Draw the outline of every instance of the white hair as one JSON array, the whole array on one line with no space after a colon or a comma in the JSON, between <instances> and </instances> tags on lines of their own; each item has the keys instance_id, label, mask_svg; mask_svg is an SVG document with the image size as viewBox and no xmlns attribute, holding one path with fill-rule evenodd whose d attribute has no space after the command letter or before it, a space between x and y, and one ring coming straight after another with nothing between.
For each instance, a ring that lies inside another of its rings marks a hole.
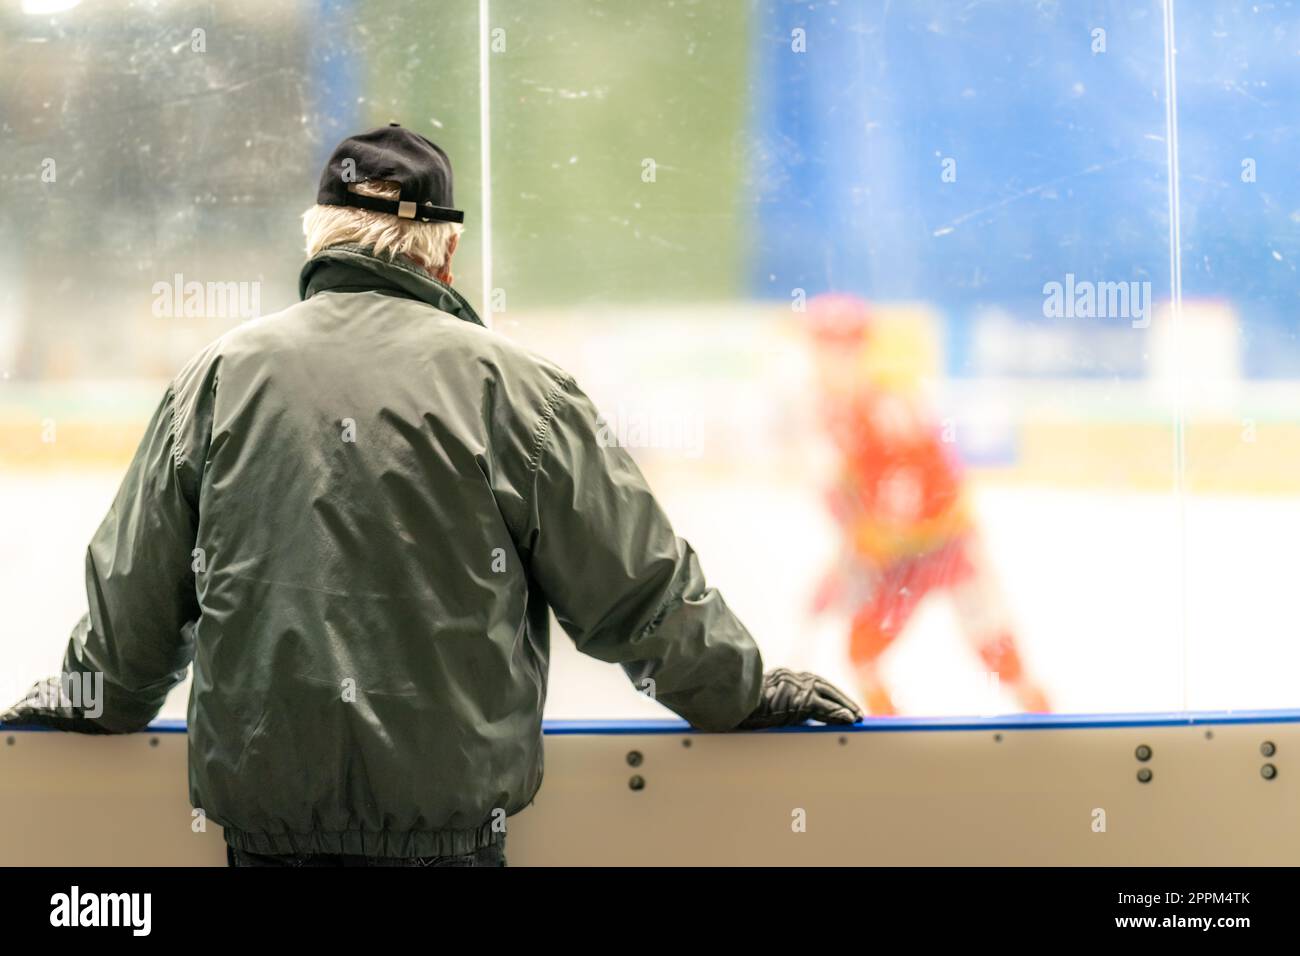
<instances>
[{"instance_id":1,"label":"white hair","mask_svg":"<svg viewBox=\"0 0 1300 956\"><path fill-rule=\"evenodd\" d=\"M398 255L405 255L434 275L449 268L452 239L462 232L462 223L420 222L349 206L315 205L303 214L303 228L308 259L327 247L343 244L358 244L372 248L375 254L392 258ZM392 181L373 180L349 185L348 190L362 195L394 200L400 197L400 185Z\"/></svg>"}]
</instances>

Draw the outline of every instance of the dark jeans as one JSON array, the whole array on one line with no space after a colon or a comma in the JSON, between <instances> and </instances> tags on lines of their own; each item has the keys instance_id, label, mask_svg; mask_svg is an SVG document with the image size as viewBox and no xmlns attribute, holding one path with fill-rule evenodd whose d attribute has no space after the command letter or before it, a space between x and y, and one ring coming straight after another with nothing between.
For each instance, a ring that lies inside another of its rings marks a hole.
<instances>
[{"instance_id":1,"label":"dark jeans","mask_svg":"<svg viewBox=\"0 0 1300 956\"><path fill-rule=\"evenodd\" d=\"M453 856L403 858L391 857L372 857L338 854L270 855L252 853L227 846L228 865L234 867L506 867L503 843L465 854Z\"/></svg>"}]
</instances>

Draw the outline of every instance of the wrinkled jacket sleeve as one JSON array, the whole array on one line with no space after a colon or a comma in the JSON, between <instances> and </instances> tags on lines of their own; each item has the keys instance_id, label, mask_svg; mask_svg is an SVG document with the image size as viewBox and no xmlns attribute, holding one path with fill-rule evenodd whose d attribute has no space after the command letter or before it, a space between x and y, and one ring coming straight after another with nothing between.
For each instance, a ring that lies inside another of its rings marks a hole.
<instances>
[{"instance_id":1,"label":"wrinkled jacket sleeve","mask_svg":"<svg viewBox=\"0 0 1300 956\"><path fill-rule=\"evenodd\" d=\"M142 729L155 717L170 689L182 680L192 656L192 627L199 614L191 556L197 533L198 508L182 490L175 449L174 394L170 387L154 414L108 514L93 537L86 554L86 579L89 610L74 629L63 662L63 681L81 674L102 675L102 691L93 708L77 707L71 729L87 732L123 733Z\"/></svg>"},{"instance_id":2,"label":"wrinkled jacket sleeve","mask_svg":"<svg viewBox=\"0 0 1300 956\"><path fill-rule=\"evenodd\" d=\"M626 451L601 437L602 425L591 402L570 379L557 389L537 435L534 478L533 532L527 550L531 572L561 624L581 651L600 660L620 664L636 686L696 726L708 730L732 729L756 708L761 688L762 662L757 645L717 591L707 586L699 560L688 543L676 535L638 468Z\"/></svg>"}]
</instances>

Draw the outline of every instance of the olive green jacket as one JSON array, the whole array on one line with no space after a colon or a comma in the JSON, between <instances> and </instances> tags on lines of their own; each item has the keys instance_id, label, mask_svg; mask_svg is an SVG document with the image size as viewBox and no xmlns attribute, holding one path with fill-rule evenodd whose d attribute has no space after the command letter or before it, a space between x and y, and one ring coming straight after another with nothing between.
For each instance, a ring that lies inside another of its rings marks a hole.
<instances>
[{"instance_id":1,"label":"olive green jacket","mask_svg":"<svg viewBox=\"0 0 1300 956\"><path fill-rule=\"evenodd\" d=\"M201 352L170 384L87 557L89 613L73 633L63 674L103 673L102 715L77 715L78 731L131 732L145 727L193 662L188 718L191 797L235 847L254 852L424 856L466 852L499 840L502 820L530 803L542 781L542 721L549 657L548 606L583 653L622 666L635 684L699 728L721 730L736 726L759 702L762 665L754 640L706 581L694 552L674 531L629 455L598 438L597 410L565 371L485 328L461 295L400 259L389 262L356 247L333 247L303 268L300 304L240 326Z\"/></svg>"}]
</instances>

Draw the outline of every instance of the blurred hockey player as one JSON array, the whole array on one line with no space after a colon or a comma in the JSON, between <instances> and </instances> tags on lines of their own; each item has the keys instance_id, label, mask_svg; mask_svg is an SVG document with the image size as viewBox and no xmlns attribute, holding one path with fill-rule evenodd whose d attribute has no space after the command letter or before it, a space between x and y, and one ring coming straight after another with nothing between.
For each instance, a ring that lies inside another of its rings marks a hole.
<instances>
[{"instance_id":1,"label":"blurred hockey player","mask_svg":"<svg viewBox=\"0 0 1300 956\"><path fill-rule=\"evenodd\" d=\"M836 481L828 492L829 508L841 531L841 556L826 575L813 600L814 614L841 605L851 616L849 653L864 699L873 715L891 715L897 710L880 673L881 657L905 628L926 595L944 591L952 600L964 635L989 673L1012 692L1025 711L1047 712L1047 698L1027 675L996 579L971 514L959 464L922 400L916 341L873 318L869 304L853 296L832 293L809 301L808 315L821 399L820 413L838 459Z\"/></svg>"}]
</instances>

